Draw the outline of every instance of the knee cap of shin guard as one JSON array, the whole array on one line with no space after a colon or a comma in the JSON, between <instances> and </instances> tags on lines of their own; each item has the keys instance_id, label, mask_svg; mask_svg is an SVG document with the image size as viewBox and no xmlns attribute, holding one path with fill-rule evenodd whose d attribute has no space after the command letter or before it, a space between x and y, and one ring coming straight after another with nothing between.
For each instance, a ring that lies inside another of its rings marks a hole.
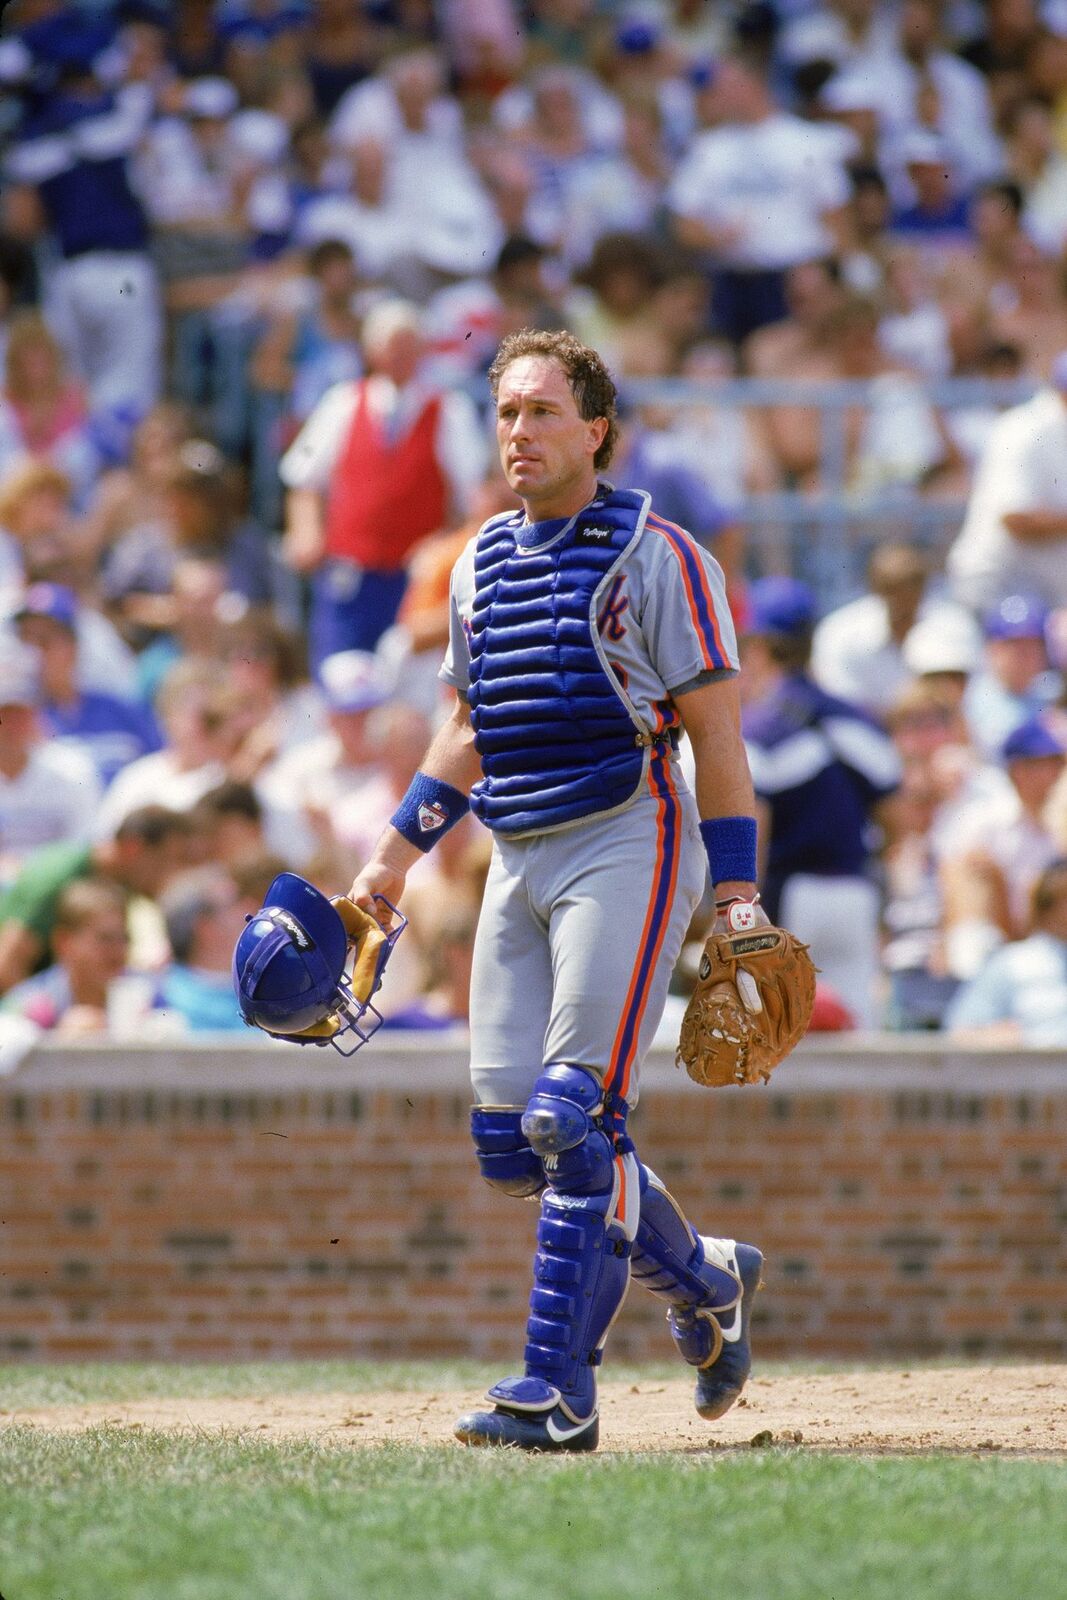
<instances>
[{"instance_id":1,"label":"knee cap of shin guard","mask_svg":"<svg viewBox=\"0 0 1067 1600\"><path fill-rule=\"evenodd\" d=\"M474 1106L471 1112L471 1132L481 1175L490 1185L513 1197L527 1198L539 1195L546 1186L541 1159L530 1146L521 1129L522 1110L517 1107L488 1107Z\"/></svg>"},{"instance_id":2,"label":"knee cap of shin guard","mask_svg":"<svg viewBox=\"0 0 1067 1600\"><path fill-rule=\"evenodd\" d=\"M573 1148L585 1139L590 1129L590 1117L599 1113L603 1103L603 1091L597 1079L586 1069L565 1064L551 1064L538 1079L521 1120L522 1132L534 1150L541 1156L555 1154Z\"/></svg>"}]
</instances>

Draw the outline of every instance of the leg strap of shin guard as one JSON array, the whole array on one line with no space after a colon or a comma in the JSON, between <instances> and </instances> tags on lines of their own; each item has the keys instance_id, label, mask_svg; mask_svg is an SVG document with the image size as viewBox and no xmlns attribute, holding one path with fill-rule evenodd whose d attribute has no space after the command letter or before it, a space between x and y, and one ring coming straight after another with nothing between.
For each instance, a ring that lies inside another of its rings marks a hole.
<instances>
[{"instance_id":1,"label":"leg strap of shin guard","mask_svg":"<svg viewBox=\"0 0 1067 1600\"><path fill-rule=\"evenodd\" d=\"M701 1308L715 1312L727 1310L737 1303L740 1293L740 1282L732 1273L706 1259L704 1247L674 1199L655 1175L641 1165L641 1208L632 1261L632 1278L676 1308Z\"/></svg>"},{"instance_id":2,"label":"leg strap of shin guard","mask_svg":"<svg viewBox=\"0 0 1067 1600\"><path fill-rule=\"evenodd\" d=\"M514 1197L535 1198L545 1189L545 1179L541 1158L532 1149L522 1130L523 1108L506 1106L473 1106L471 1112L471 1132L481 1175L492 1186Z\"/></svg>"},{"instance_id":3,"label":"leg strap of shin guard","mask_svg":"<svg viewBox=\"0 0 1067 1600\"><path fill-rule=\"evenodd\" d=\"M614 1134L605 1127L603 1092L596 1078L584 1068L553 1064L539 1078L521 1125L543 1164L548 1187L543 1196L525 1353L526 1374L558 1390L563 1404L578 1419L596 1409L595 1371L608 1332L624 1298L628 1284L638 1173L633 1155L617 1155Z\"/></svg>"}]
</instances>

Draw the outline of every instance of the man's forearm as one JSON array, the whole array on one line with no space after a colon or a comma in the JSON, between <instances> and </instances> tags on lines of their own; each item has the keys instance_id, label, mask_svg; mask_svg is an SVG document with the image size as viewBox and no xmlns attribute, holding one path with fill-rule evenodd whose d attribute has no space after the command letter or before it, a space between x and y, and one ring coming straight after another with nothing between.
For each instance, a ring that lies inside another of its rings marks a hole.
<instances>
[{"instance_id":1,"label":"man's forearm","mask_svg":"<svg viewBox=\"0 0 1067 1600\"><path fill-rule=\"evenodd\" d=\"M429 777L438 779L466 795L481 775L480 758L476 749L467 705L457 697L456 706L452 714L435 735L418 770ZM406 873L420 856L421 851L391 824L387 824L375 848L374 858Z\"/></svg>"},{"instance_id":2,"label":"man's forearm","mask_svg":"<svg viewBox=\"0 0 1067 1600\"><path fill-rule=\"evenodd\" d=\"M1004 514L1002 519L1004 527L1013 538L1024 544L1051 542L1067 539L1067 511L1047 509L1035 509Z\"/></svg>"}]
</instances>

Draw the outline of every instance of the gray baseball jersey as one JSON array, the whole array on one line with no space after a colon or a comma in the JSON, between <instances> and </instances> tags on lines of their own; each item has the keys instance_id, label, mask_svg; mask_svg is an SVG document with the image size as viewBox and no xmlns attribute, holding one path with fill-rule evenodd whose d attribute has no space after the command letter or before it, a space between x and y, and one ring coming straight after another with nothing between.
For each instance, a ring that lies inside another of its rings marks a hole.
<instances>
[{"instance_id":1,"label":"gray baseball jersey","mask_svg":"<svg viewBox=\"0 0 1067 1600\"><path fill-rule=\"evenodd\" d=\"M632 1105L637 1100L639 1065L660 1021L672 971L706 881L706 860L698 829L697 809L669 744L659 745L640 791L623 811L586 820L561 832L496 839L479 925L472 980L472 1076L477 1100L498 1105L524 1105L544 1062L564 1061L585 1065ZM597 621L606 657L638 714L655 733L681 724L672 696L738 671L736 641L721 569L686 533L650 512L645 530L599 600ZM463 696L469 685L468 627L474 603L474 539L458 560L452 576L450 643L440 676Z\"/></svg>"}]
</instances>

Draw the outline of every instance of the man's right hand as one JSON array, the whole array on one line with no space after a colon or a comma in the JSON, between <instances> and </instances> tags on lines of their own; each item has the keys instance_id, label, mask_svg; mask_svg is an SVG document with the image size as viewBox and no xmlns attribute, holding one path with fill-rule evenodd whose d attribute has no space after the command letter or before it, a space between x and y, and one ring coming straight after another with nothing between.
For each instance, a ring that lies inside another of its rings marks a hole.
<instances>
[{"instance_id":1,"label":"man's right hand","mask_svg":"<svg viewBox=\"0 0 1067 1600\"><path fill-rule=\"evenodd\" d=\"M383 862L372 860L360 872L353 881L348 897L357 905L367 911L388 931L392 924L392 914L376 895L388 901L394 906L398 906L406 881L407 872Z\"/></svg>"}]
</instances>

